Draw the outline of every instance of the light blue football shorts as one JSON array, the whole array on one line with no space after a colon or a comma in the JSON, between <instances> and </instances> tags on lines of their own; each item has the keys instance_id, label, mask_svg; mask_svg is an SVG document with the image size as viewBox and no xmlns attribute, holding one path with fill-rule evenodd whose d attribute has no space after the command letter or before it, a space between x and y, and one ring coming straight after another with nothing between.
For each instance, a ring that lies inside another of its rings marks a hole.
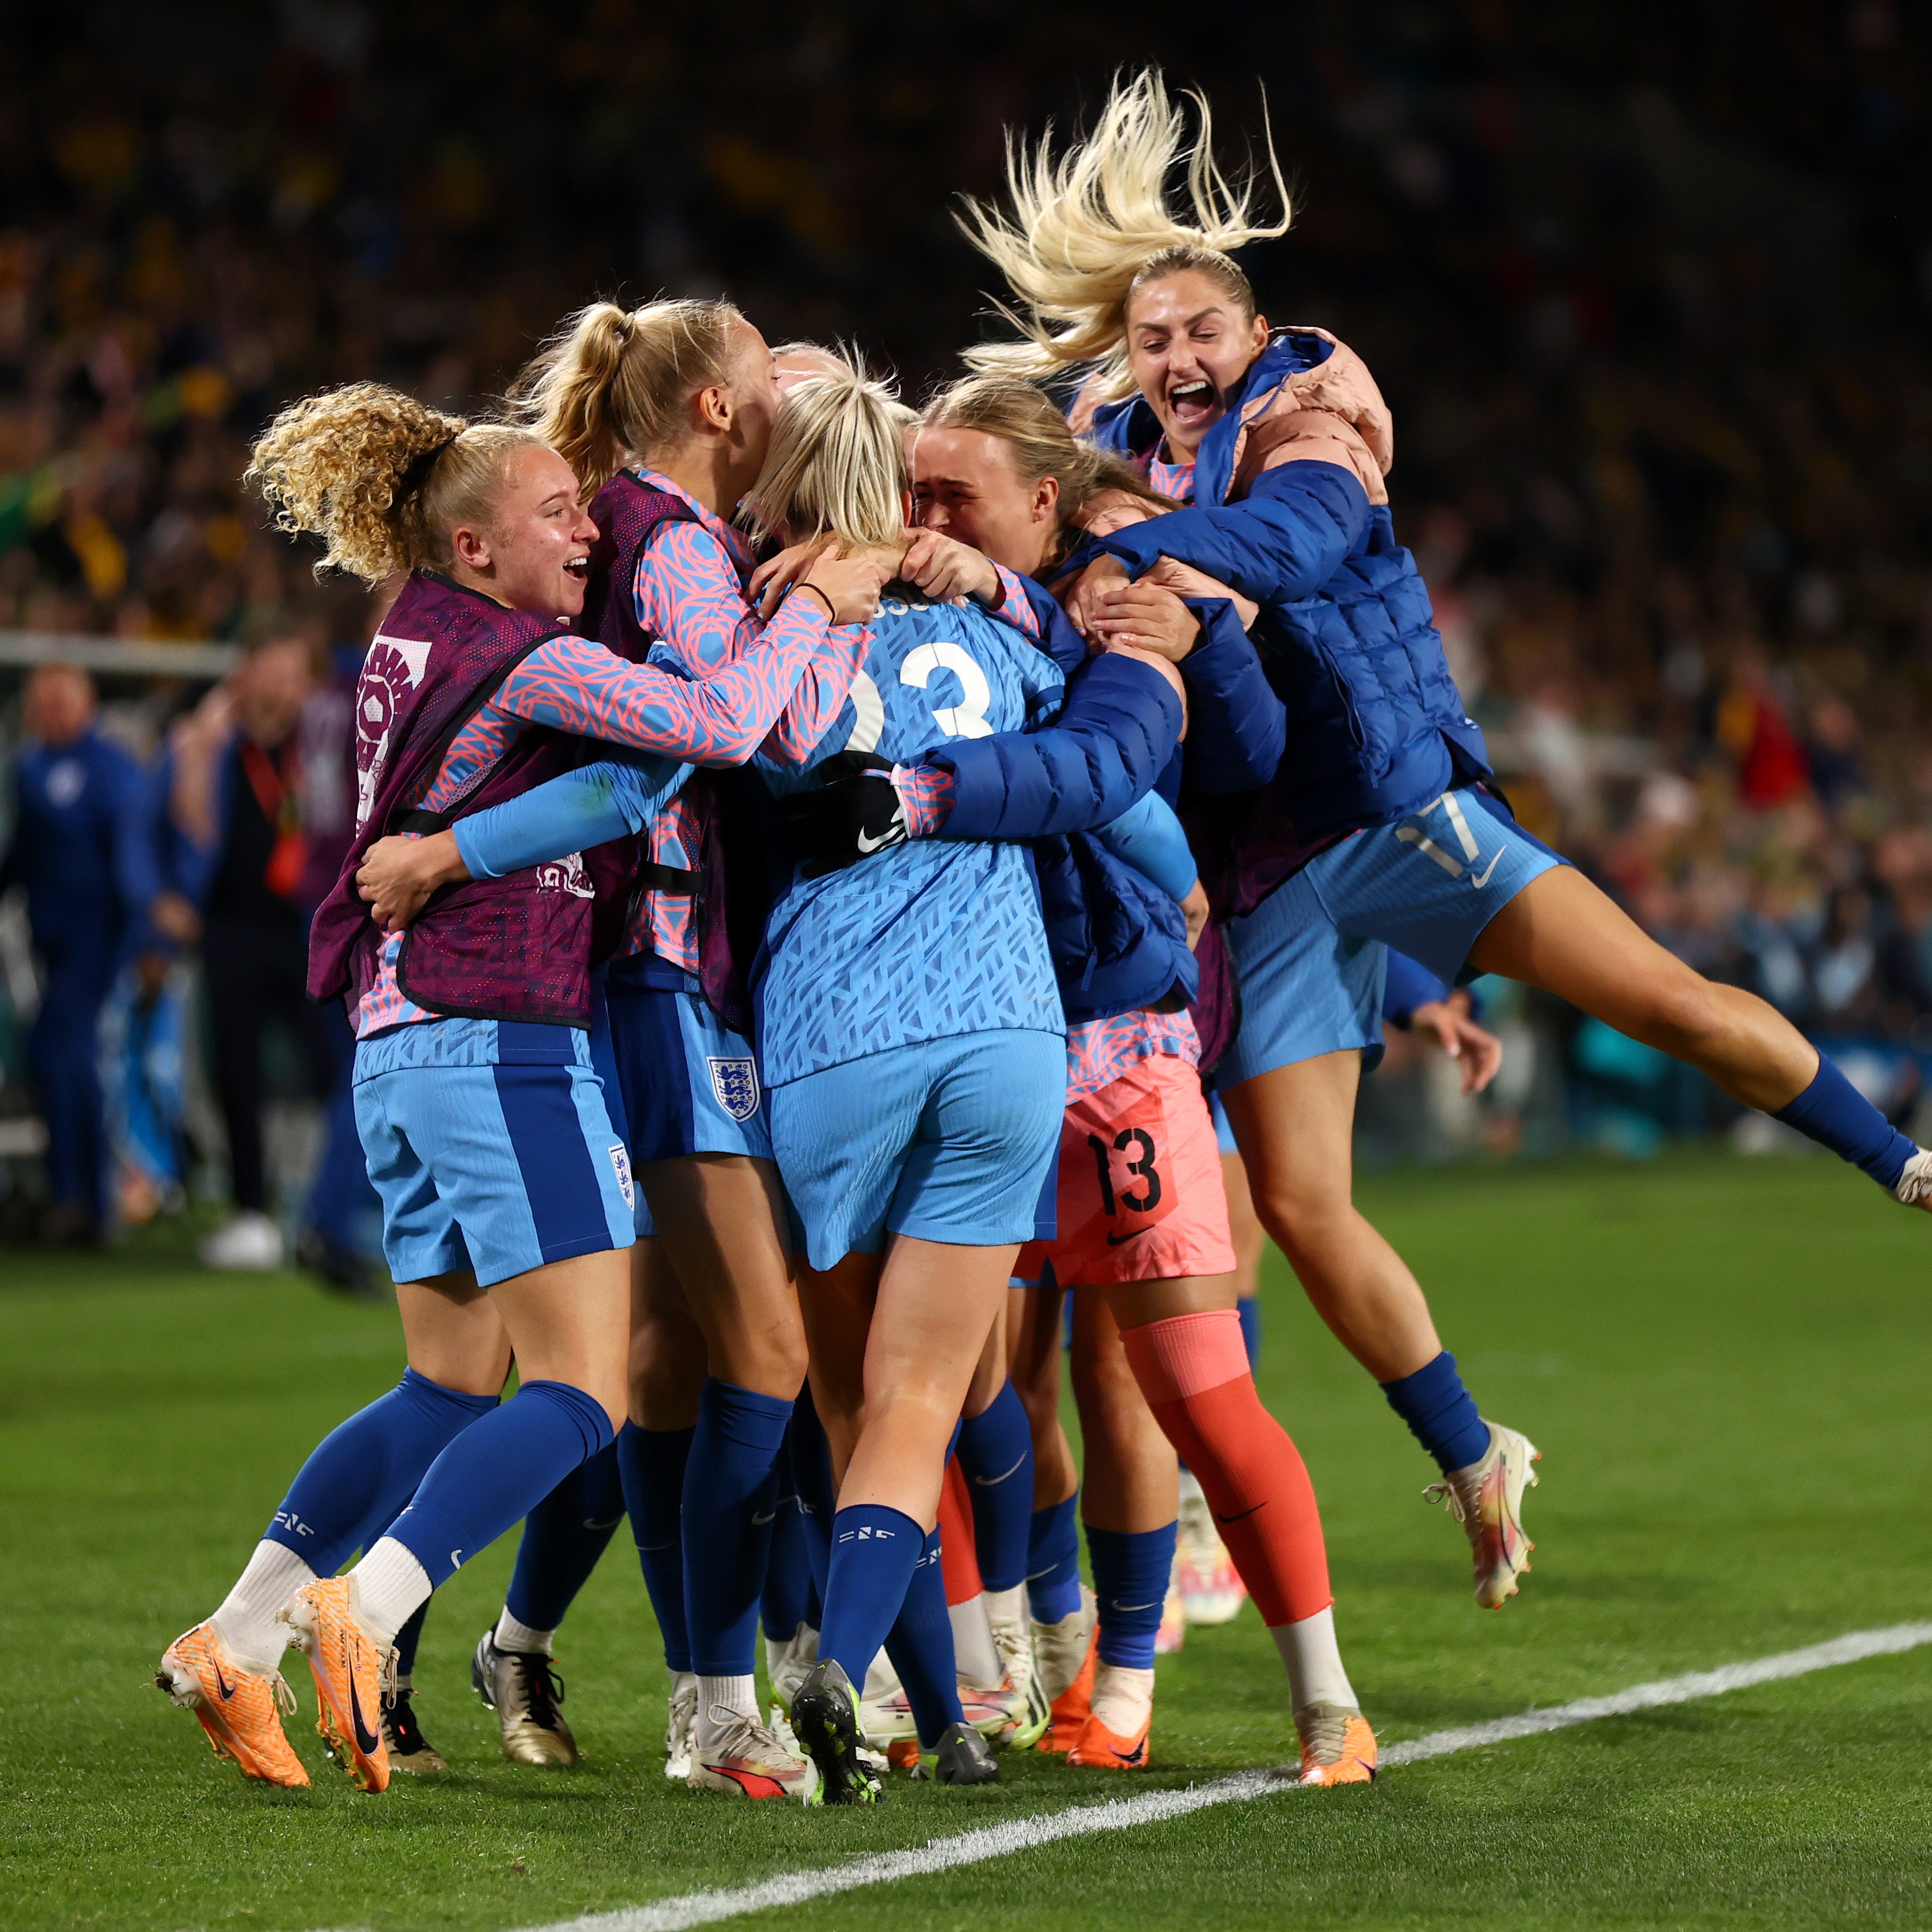
<instances>
[{"instance_id":1,"label":"light blue football shorts","mask_svg":"<svg viewBox=\"0 0 1932 1932\"><path fill-rule=\"evenodd\" d=\"M484 1287L554 1261L632 1245L634 1190L626 1149L609 1119L599 1079L583 1056L581 1031L574 1028L504 1023L500 1034L528 1036L528 1045L505 1044L500 1064L472 1066L406 1066L358 1080L353 1090L356 1119L370 1178L382 1202L385 1259L394 1280L407 1282L470 1268Z\"/></svg>"},{"instance_id":2,"label":"light blue football shorts","mask_svg":"<svg viewBox=\"0 0 1932 1932\"><path fill-rule=\"evenodd\" d=\"M1518 826L1504 803L1471 787L1448 792L1404 820L1358 831L1320 854L1226 931L1242 1000L1240 1031L1213 1079L1222 1092L1263 1073L1332 1052L1360 1048L1370 1068L1380 1060L1387 947L1396 947L1453 986L1462 975L1469 952L1488 922L1534 878L1564 861Z\"/></svg>"},{"instance_id":3,"label":"light blue football shorts","mask_svg":"<svg viewBox=\"0 0 1932 1932\"><path fill-rule=\"evenodd\" d=\"M622 1133L635 1168L693 1154L725 1154L772 1160L767 1106L751 1042L728 1027L706 1002L693 980L691 990L612 985L608 992L608 1066L604 1035L593 1030L592 1056L619 1096ZM635 1231L641 1238L656 1232L642 1186L636 1190Z\"/></svg>"},{"instance_id":4,"label":"light blue football shorts","mask_svg":"<svg viewBox=\"0 0 1932 1932\"><path fill-rule=\"evenodd\" d=\"M1058 1150L1066 1097L1066 1054L1064 1036L1036 1030L1004 1030L901 1046L768 1090L772 1144L814 1268L828 1269L850 1252L878 1252L887 1232L958 1245L996 1246L1052 1234Z\"/></svg>"}]
</instances>

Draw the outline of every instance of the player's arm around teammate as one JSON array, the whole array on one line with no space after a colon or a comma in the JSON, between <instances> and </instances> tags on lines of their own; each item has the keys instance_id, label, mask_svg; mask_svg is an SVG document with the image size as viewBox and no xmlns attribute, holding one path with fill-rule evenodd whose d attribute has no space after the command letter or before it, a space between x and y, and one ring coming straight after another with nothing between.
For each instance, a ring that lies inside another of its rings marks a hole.
<instances>
[{"instance_id":1,"label":"player's arm around teammate","mask_svg":"<svg viewBox=\"0 0 1932 1932\"><path fill-rule=\"evenodd\" d=\"M1196 1072L1201 1048L1190 1018L1170 1010L1176 980L1194 986L1178 918L1148 934L1151 952L1165 939L1166 965L1134 994L1084 958L1057 961L1070 1022L1069 1102L1061 1134L1058 1237L1022 1256L1021 1274L1044 1287L1086 1286L1089 1306L1076 1316L1076 1386L1088 1442L1090 1486L1085 1512L1102 1606L1100 1667L1084 1724L1069 1704L1060 1737L1076 1763L1135 1768L1148 1761L1154 1637L1174 1546L1174 1461L1150 1439L1154 1420L1202 1480L1287 1665L1304 1775L1323 1784L1360 1780L1372 1771L1375 1746L1336 1649L1319 1515L1299 1454L1256 1396L1235 1308L1233 1257L1213 1126ZM1070 473L1064 428L1041 424L1012 385L982 379L936 402L913 454L915 487L961 536L979 538L1003 565L1046 573L1060 532L1036 507L1056 494L1042 483ZM1005 747L996 784L980 770L1000 748L987 742L946 750L956 783L945 836L1012 838L1036 832L1022 741ZM1208 686L1192 714L1264 778L1271 769L1266 727L1246 746L1226 686ZM1185 650L1199 628L1192 614L1165 589L1142 599L1133 619L1144 640ZM1120 853L1178 901L1196 884L1191 855L1174 826L1178 858L1164 865L1157 845ZM1031 1364L1058 1376L1053 1353L1036 1345L1045 1324L1029 1311ZM1114 926L1096 907L1084 931ZM1090 861L1082 881L1108 876Z\"/></svg>"},{"instance_id":2,"label":"player's arm around teammate","mask_svg":"<svg viewBox=\"0 0 1932 1932\"><path fill-rule=\"evenodd\" d=\"M841 1480L818 1666L793 1700L794 1724L826 1773L829 1796L866 1801L876 1788L857 1763L856 1690L882 1642L892 1652L942 1778L975 1782L994 1768L959 1721L952 1685L934 1681L922 1627L945 1617L932 1536L945 1455L1020 1240L1031 1233L1064 1088L1063 1028L1037 898L1017 850L900 838L848 870L807 869L781 900L769 925L760 1042L778 1163L808 1238L803 1288L814 1394ZM1025 635L968 604L934 604L893 590L874 626L864 704L814 750L810 764L849 751L890 764L935 741L1013 730L1056 698L1061 674ZM754 503L761 520L796 540L829 532L847 545L891 540L902 518L903 457L894 417L876 389L827 379L789 398ZM776 789L797 793L802 782L773 773Z\"/></svg>"},{"instance_id":3,"label":"player's arm around teammate","mask_svg":"<svg viewBox=\"0 0 1932 1932\"><path fill-rule=\"evenodd\" d=\"M379 896L408 873L412 900L426 884L502 872L628 832L644 835L636 863L619 881L634 906L607 982L611 1049L639 1190L628 1420L617 1445L626 1501L672 1671L667 1762L698 1787L758 1797L808 1795L813 1774L760 1723L752 1678L756 1611L769 1544L778 1446L805 1372L805 1340L788 1267L784 1216L750 1043L712 1005L718 990L700 979L708 935L693 914L712 800L692 796L684 767L645 788L627 766L598 765L464 824L435 856L392 846L365 869L365 886ZM778 392L772 357L755 329L728 304L680 301L626 311L601 303L573 317L519 385L536 428L598 490L591 510L601 534L586 612L604 644L632 659L662 644L698 680L712 679L798 635L832 644L826 620L869 614L878 572L862 560L820 559L767 625L748 608L742 590L750 554L728 518L763 464ZM783 709L790 725L836 713L856 667L853 651L821 648L805 662ZM490 1650L548 1640L516 1612L521 1565ZM542 1594L554 1622L589 1568L581 1563Z\"/></svg>"}]
</instances>

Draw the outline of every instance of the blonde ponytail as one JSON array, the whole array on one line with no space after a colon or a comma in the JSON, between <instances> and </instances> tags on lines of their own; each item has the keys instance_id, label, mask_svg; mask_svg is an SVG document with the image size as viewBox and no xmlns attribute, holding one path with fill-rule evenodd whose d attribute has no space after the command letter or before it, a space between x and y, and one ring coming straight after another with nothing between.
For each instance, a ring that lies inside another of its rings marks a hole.
<instances>
[{"instance_id":1,"label":"blonde ponytail","mask_svg":"<svg viewBox=\"0 0 1932 1932\"><path fill-rule=\"evenodd\" d=\"M907 470L903 430L912 418L888 382L871 379L856 355L848 372L817 376L795 386L779 407L765 465L743 505L748 518L760 540L784 526L788 542L797 544L829 534L845 550L894 542L904 528Z\"/></svg>"},{"instance_id":2,"label":"blonde ponytail","mask_svg":"<svg viewBox=\"0 0 1932 1932\"><path fill-rule=\"evenodd\" d=\"M628 461L646 461L680 441L687 426L686 406L698 389L728 382L741 313L730 302L682 299L655 302L629 311L608 302L593 303L567 319L513 384L511 400L517 417L568 460L590 496Z\"/></svg>"},{"instance_id":3,"label":"blonde ponytail","mask_svg":"<svg viewBox=\"0 0 1932 1932\"><path fill-rule=\"evenodd\" d=\"M1127 302L1137 285L1189 268L1208 274L1252 316L1256 311L1252 286L1231 251L1286 232L1292 218L1290 198L1264 117L1264 166L1231 179L1213 157L1211 111L1204 95L1190 92L1198 124L1190 142L1184 110L1169 98L1159 70L1117 78L1093 133L1054 160L1051 124L1032 148L1009 133L1006 159L1008 212L968 197L959 221L970 242L1002 272L1016 305L996 304L1024 339L970 348L964 359L975 370L1028 376L1048 376L1073 364L1095 364L1100 393L1111 398L1131 392L1124 346ZM1184 158L1188 220L1169 208L1167 180ZM1268 220L1263 203L1264 176L1280 208L1278 218Z\"/></svg>"},{"instance_id":4,"label":"blonde ponytail","mask_svg":"<svg viewBox=\"0 0 1932 1932\"><path fill-rule=\"evenodd\" d=\"M321 536L326 548L315 574L344 571L373 584L394 573L450 565L449 535L458 524L482 521L502 481L509 453L538 442L529 431L508 424L475 422L437 410L386 386L362 382L317 394L284 409L256 444L244 479L260 490L280 530Z\"/></svg>"}]
</instances>

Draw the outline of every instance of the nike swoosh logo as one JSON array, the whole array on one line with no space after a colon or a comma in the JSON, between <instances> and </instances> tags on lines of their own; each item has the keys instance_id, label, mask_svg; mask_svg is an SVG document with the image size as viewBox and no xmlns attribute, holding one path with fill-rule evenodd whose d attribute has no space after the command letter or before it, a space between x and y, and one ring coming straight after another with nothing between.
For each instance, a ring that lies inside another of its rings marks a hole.
<instances>
[{"instance_id":1,"label":"nike swoosh logo","mask_svg":"<svg viewBox=\"0 0 1932 1932\"><path fill-rule=\"evenodd\" d=\"M235 1694L233 1688L226 1682L218 1661L214 1662L214 1666L219 1694L224 1702L231 1699Z\"/></svg>"},{"instance_id":2,"label":"nike swoosh logo","mask_svg":"<svg viewBox=\"0 0 1932 1932\"><path fill-rule=\"evenodd\" d=\"M1498 853L1493 856L1489 864L1480 874L1470 874L1470 882L1474 890L1480 891L1486 887L1503 853L1500 848Z\"/></svg>"},{"instance_id":3,"label":"nike swoosh logo","mask_svg":"<svg viewBox=\"0 0 1932 1932\"><path fill-rule=\"evenodd\" d=\"M352 1676L350 1688L352 1725L357 1747L364 1754L372 1756L380 1747L380 1738L369 1729L361 1709L355 1684Z\"/></svg>"},{"instance_id":4,"label":"nike swoosh logo","mask_svg":"<svg viewBox=\"0 0 1932 1932\"><path fill-rule=\"evenodd\" d=\"M1262 1508L1265 1506L1264 1503L1258 1503L1249 1509L1231 1516L1216 1514L1216 1520L1224 1524L1240 1520L1256 1513Z\"/></svg>"},{"instance_id":5,"label":"nike swoosh logo","mask_svg":"<svg viewBox=\"0 0 1932 1932\"><path fill-rule=\"evenodd\" d=\"M1124 1753L1116 1750L1112 1754L1118 1761L1124 1765L1136 1765L1143 1761L1146 1754L1146 1744L1144 1742L1136 1746L1132 1752Z\"/></svg>"},{"instance_id":6,"label":"nike swoosh logo","mask_svg":"<svg viewBox=\"0 0 1932 1932\"><path fill-rule=\"evenodd\" d=\"M754 1526L760 1526L771 1523L775 1520L776 1510L763 1514L754 1514L752 1520Z\"/></svg>"},{"instance_id":7,"label":"nike swoosh logo","mask_svg":"<svg viewBox=\"0 0 1932 1932\"><path fill-rule=\"evenodd\" d=\"M1003 1482L1018 1471L1027 1460L1030 1450L1021 1455L1008 1470L997 1476L976 1475L973 1479L975 1484L982 1486L994 1486Z\"/></svg>"},{"instance_id":8,"label":"nike swoosh logo","mask_svg":"<svg viewBox=\"0 0 1932 1932\"><path fill-rule=\"evenodd\" d=\"M1123 1614L1146 1610L1156 1606L1156 1600L1151 1600L1147 1603L1138 1604L1116 1604L1112 1606L1117 1614Z\"/></svg>"},{"instance_id":9,"label":"nike swoosh logo","mask_svg":"<svg viewBox=\"0 0 1932 1932\"><path fill-rule=\"evenodd\" d=\"M898 827L895 828L875 838L860 832L856 836L856 843L860 852L869 854L894 842Z\"/></svg>"},{"instance_id":10,"label":"nike swoosh logo","mask_svg":"<svg viewBox=\"0 0 1932 1932\"><path fill-rule=\"evenodd\" d=\"M1148 1227L1131 1231L1126 1234L1117 1234L1110 1232L1106 1238L1108 1246L1118 1246L1151 1231Z\"/></svg>"}]
</instances>

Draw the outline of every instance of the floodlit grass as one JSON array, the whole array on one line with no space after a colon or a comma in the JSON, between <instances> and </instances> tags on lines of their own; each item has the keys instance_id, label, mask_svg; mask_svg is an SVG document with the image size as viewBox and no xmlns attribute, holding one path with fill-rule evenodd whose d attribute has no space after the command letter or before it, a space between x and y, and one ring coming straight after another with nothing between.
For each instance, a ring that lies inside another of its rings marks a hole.
<instances>
[{"instance_id":1,"label":"floodlit grass","mask_svg":"<svg viewBox=\"0 0 1932 1932\"><path fill-rule=\"evenodd\" d=\"M1282 1760L1292 1749L1277 1664L1252 1610L1162 1663L1153 1773L1131 1778L1010 1758L1000 1786L952 1793L896 1784L877 1814L812 1814L696 1796L662 1778L662 1673L648 1607L622 1532L559 1644L585 1766L561 1775L507 1766L466 1682L466 1654L500 1600L511 1544L475 1561L440 1596L416 1672L424 1728L457 1767L448 1777L362 1798L322 1759L306 1718L294 1735L318 1782L301 1794L246 1785L148 1682L164 1642L218 1601L304 1453L332 1424L393 1381L401 1358L393 1314L331 1302L294 1277L210 1279L164 1232L111 1258L0 1257L0 1926L514 1928L827 1862L1042 1809ZM1369 1711L1389 1739L1926 1616L1932 1600L1926 1390L1932 1378L1932 1228L1837 1164L1696 1156L1646 1168L1582 1166L1389 1176L1364 1189L1364 1206L1417 1268L1485 1412L1526 1430L1546 1451L1529 1514L1539 1552L1522 1596L1498 1614L1473 1608L1460 1531L1417 1496L1432 1474L1372 1384L1318 1327L1279 1260L1268 1281L1263 1391L1304 1448L1327 1514L1344 1648ZM1048 1928L1922 1924L1932 1920L1932 1658L1918 1652L1394 1772L1371 1790L1291 1794L767 1916L794 1924Z\"/></svg>"}]
</instances>

